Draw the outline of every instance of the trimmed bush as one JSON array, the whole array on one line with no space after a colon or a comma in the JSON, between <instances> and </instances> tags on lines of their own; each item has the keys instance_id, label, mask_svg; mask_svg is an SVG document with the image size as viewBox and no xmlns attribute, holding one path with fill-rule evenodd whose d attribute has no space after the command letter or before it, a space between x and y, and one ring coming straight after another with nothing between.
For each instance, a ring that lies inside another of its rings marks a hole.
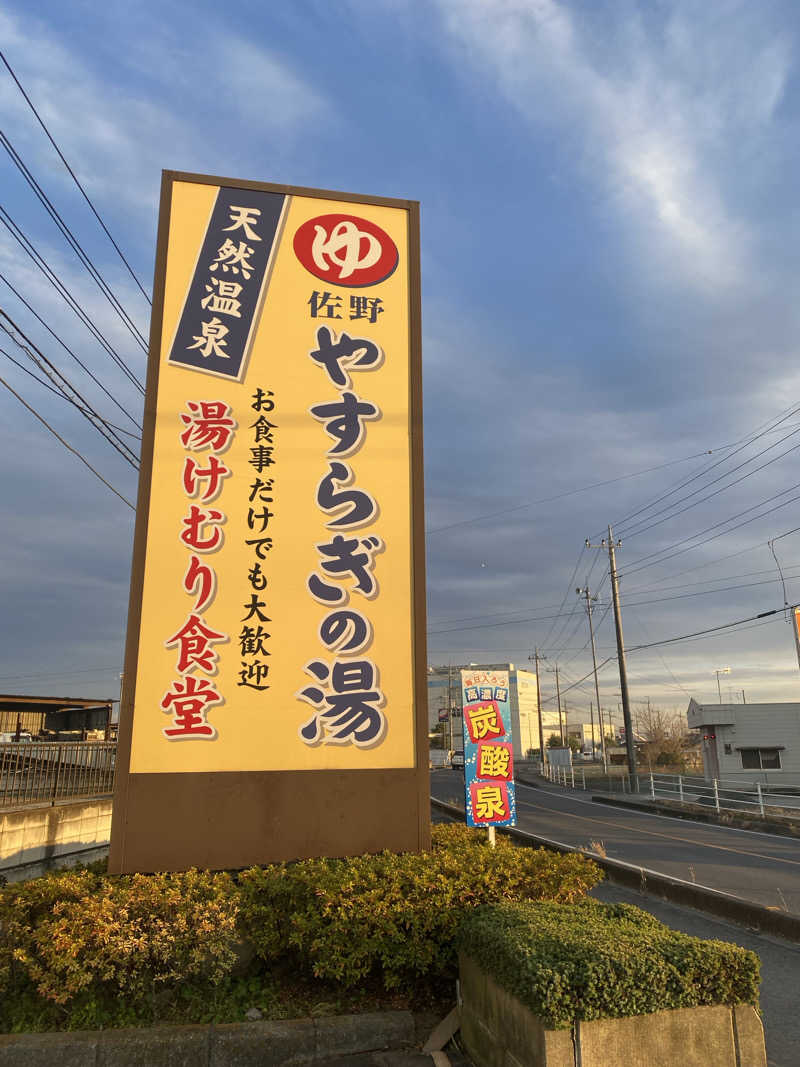
<instances>
[{"instance_id":1,"label":"trimmed bush","mask_svg":"<svg viewBox=\"0 0 800 1067\"><path fill-rule=\"evenodd\" d=\"M520 903L478 908L464 919L457 936L457 948L470 957L505 990L514 995L550 1028L566 1028L576 1020L629 1017L663 1010L707 1005L749 1003L757 1006L760 966L757 954L722 941L702 940L670 929L644 911L627 904L607 905L588 899L569 906Z\"/></svg>"},{"instance_id":2,"label":"trimmed bush","mask_svg":"<svg viewBox=\"0 0 800 1067\"><path fill-rule=\"evenodd\" d=\"M244 871L239 877L243 925L257 952L267 963L291 955L308 973L351 986L370 976L379 976L387 989L406 989L422 976L441 977L455 973L454 936L464 914L479 904L501 900L545 900L567 902L579 899L603 878L599 867L583 857L517 846L499 836L495 850L488 847L485 834L459 825L433 826L431 853L366 855L352 858L311 860Z\"/></svg>"},{"instance_id":3,"label":"trimmed bush","mask_svg":"<svg viewBox=\"0 0 800 1067\"><path fill-rule=\"evenodd\" d=\"M454 934L465 912L486 901L527 899L569 901L580 898L603 877L595 864L585 858L517 847L502 838L489 850L485 834L459 826L435 827L433 851L425 854L390 854L310 861L254 869L238 874L198 872L111 877L97 867L58 872L0 889L0 1030L72 1028L148 1024L163 1018L176 1022L239 1018L267 987L272 993L289 972L289 985L317 979L327 1001L332 991L360 986L383 996L386 989L418 993L417 980L455 976Z\"/></svg>"}]
</instances>

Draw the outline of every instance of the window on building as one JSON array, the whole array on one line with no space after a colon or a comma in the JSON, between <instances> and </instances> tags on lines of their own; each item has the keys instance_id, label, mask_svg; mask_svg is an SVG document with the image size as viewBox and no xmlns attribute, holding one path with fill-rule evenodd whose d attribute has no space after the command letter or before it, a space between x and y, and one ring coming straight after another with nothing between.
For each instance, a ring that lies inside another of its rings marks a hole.
<instances>
[{"instance_id":1,"label":"window on building","mask_svg":"<svg viewBox=\"0 0 800 1067\"><path fill-rule=\"evenodd\" d=\"M781 769L780 756L780 752L778 749L758 748L744 748L740 750L743 769Z\"/></svg>"},{"instance_id":2,"label":"window on building","mask_svg":"<svg viewBox=\"0 0 800 1067\"><path fill-rule=\"evenodd\" d=\"M727 755L731 755L732 753L732 744L730 743L725 743L724 746L724 754Z\"/></svg>"}]
</instances>

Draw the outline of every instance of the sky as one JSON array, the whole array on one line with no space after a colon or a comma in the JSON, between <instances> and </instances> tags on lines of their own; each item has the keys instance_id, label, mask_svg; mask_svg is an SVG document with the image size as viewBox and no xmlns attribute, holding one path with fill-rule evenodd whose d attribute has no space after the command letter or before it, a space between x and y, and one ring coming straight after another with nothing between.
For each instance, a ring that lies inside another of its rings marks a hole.
<instances>
[{"instance_id":1,"label":"sky","mask_svg":"<svg viewBox=\"0 0 800 1067\"><path fill-rule=\"evenodd\" d=\"M607 553L599 545L611 524L616 538L631 701L684 712L690 698L717 701L717 669L723 701L800 700L797 652L783 606L800 601L800 300L799 120L800 12L792 0L651 0L321 0L142 3L8 1L0 14L0 48L143 287L151 290L161 169L172 169L421 201L429 664L527 663L539 648L543 701L551 701L556 663L570 714L582 719L594 694L587 619L575 589L588 586L594 596L602 704L621 722ZM6 389L0 388L3 511L0 692L112 697L118 694L125 633L134 513ZM0 307L115 424L135 433L143 398L3 226L0 247L0 279ZM0 66L0 110L4 134L93 260L145 338L150 306L94 217L6 68ZM80 264L5 152L0 162L3 216L21 228L138 379L144 380L146 354ZM137 473L74 410L11 362L27 360L15 340L0 332L0 376L128 501L135 501ZM86 364L107 392L87 377L43 322Z\"/></svg>"}]
</instances>

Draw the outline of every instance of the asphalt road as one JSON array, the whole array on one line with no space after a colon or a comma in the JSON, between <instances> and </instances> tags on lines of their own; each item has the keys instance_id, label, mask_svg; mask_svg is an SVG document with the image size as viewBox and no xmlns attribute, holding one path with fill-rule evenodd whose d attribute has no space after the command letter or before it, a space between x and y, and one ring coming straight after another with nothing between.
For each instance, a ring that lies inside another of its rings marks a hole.
<instances>
[{"instance_id":1,"label":"asphalt road","mask_svg":"<svg viewBox=\"0 0 800 1067\"><path fill-rule=\"evenodd\" d=\"M601 842L608 858L621 860L648 869L738 896L768 907L779 908L800 915L800 841L794 838L714 826L632 810L611 807L592 802L589 794L581 795L553 786L530 787L517 783L517 824L520 829L572 846L592 848L592 842ZM463 775L450 770L431 771L431 790L434 797L463 806Z\"/></svg>"}]
</instances>

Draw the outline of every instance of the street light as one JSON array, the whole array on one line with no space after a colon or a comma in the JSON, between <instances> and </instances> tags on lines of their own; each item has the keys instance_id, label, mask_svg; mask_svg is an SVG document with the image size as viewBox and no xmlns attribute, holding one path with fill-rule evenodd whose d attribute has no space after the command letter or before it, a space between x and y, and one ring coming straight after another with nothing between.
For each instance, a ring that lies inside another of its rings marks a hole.
<instances>
[{"instance_id":1,"label":"street light","mask_svg":"<svg viewBox=\"0 0 800 1067\"><path fill-rule=\"evenodd\" d=\"M723 674L731 674L731 667L724 667L720 668L714 670L717 680L719 701L720 705L722 703L721 698L720 675Z\"/></svg>"}]
</instances>

